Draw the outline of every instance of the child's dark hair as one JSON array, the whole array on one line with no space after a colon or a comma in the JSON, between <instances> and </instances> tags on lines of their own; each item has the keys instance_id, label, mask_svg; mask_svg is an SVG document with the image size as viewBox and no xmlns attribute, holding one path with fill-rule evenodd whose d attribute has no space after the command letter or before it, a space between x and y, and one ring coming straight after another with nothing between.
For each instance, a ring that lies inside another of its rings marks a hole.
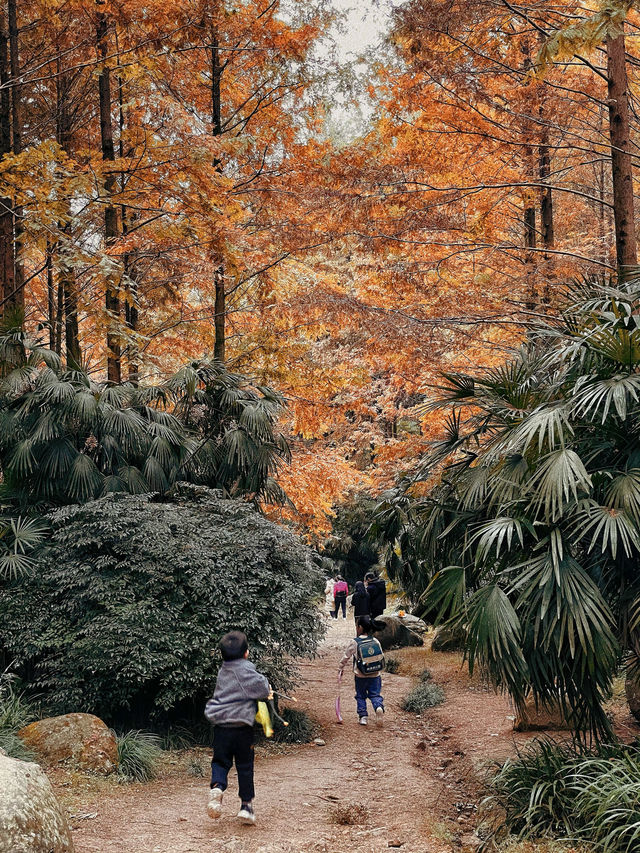
<instances>
[{"instance_id":1,"label":"child's dark hair","mask_svg":"<svg viewBox=\"0 0 640 853\"><path fill-rule=\"evenodd\" d=\"M368 616L365 615L358 617L358 624L364 633L371 633L374 631L374 627L372 619Z\"/></svg>"},{"instance_id":2,"label":"child's dark hair","mask_svg":"<svg viewBox=\"0 0 640 853\"><path fill-rule=\"evenodd\" d=\"M231 631L223 636L219 643L219 647L224 661L230 661L242 658L248 649L248 643L246 635L240 631Z\"/></svg>"}]
</instances>

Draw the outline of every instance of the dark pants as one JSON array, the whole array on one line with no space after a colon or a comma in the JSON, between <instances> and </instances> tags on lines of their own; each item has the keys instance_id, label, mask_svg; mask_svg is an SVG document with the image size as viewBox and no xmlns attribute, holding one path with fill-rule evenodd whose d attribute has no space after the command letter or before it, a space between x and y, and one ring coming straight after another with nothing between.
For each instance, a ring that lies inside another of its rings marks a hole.
<instances>
[{"instance_id":1,"label":"dark pants","mask_svg":"<svg viewBox=\"0 0 640 853\"><path fill-rule=\"evenodd\" d=\"M211 787L215 785L226 791L228 774L235 758L240 800L244 803L250 803L255 797L253 773L254 765L253 727L248 726L232 727L214 726L213 735L213 751Z\"/></svg>"},{"instance_id":2,"label":"dark pants","mask_svg":"<svg viewBox=\"0 0 640 853\"><path fill-rule=\"evenodd\" d=\"M366 700L369 698L373 706L374 710L380 707L384 708L381 692L381 677L361 677L355 676L355 697L357 704L357 709L358 717L368 717Z\"/></svg>"},{"instance_id":3,"label":"dark pants","mask_svg":"<svg viewBox=\"0 0 640 853\"><path fill-rule=\"evenodd\" d=\"M342 615L346 620L346 597L339 598L335 598L335 617L337 620L340 608L342 608Z\"/></svg>"}]
</instances>

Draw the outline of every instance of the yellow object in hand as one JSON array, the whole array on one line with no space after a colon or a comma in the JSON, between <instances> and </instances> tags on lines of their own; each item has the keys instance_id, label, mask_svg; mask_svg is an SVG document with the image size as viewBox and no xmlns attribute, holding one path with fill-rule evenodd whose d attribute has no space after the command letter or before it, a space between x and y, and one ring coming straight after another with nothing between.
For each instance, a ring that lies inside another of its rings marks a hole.
<instances>
[{"instance_id":1,"label":"yellow object in hand","mask_svg":"<svg viewBox=\"0 0 640 853\"><path fill-rule=\"evenodd\" d=\"M267 738L271 738L273 735L273 728L270 714L266 702L260 701L259 700L257 709L256 720L262 726L264 733Z\"/></svg>"}]
</instances>

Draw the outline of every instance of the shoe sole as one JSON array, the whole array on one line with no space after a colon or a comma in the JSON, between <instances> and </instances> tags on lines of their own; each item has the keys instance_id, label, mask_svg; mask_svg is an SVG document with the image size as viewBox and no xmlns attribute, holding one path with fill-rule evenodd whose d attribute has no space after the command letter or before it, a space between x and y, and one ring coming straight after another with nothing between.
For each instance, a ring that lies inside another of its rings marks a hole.
<instances>
[{"instance_id":1,"label":"shoe sole","mask_svg":"<svg viewBox=\"0 0 640 853\"><path fill-rule=\"evenodd\" d=\"M380 710L382 709L377 709L376 712L376 725L381 728L384 724L384 713L385 712ZM377 712L382 711L379 713Z\"/></svg>"},{"instance_id":2,"label":"shoe sole","mask_svg":"<svg viewBox=\"0 0 640 853\"><path fill-rule=\"evenodd\" d=\"M239 817L241 824L246 825L255 825L256 819L255 821L255 817L252 818L248 817L240 817L239 815Z\"/></svg>"},{"instance_id":3,"label":"shoe sole","mask_svg":"<svg viewBox=\"0 0 640 853\"><path fill-rule=\"evenodd\" d=\"M213 819L217 819L221 817L222 811L222 795L218 796L220 797L215 798L208 803L207 809L207 813L209 817Z\"/></svg>"}]
</instances>

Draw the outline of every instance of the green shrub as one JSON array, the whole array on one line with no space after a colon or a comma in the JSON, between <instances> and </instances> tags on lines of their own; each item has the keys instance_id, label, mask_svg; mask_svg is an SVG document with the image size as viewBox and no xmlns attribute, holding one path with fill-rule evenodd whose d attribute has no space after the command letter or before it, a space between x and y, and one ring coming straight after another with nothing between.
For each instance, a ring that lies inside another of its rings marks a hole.
<instances>
[{"instance_id":1,"label":"green shrub","mask_svg":"<svg viewBox=\"0 0 640 853\"><path fill-rule=\"evenodd\" d=\"M274 739L280 742L291 743L307 743L313 740L315 735L316 727L315 723L305 712L291 708L285 708L280 712L283 719L290 724L286 727L276 720L274 726Z\"/></svg>"},{"instance_id":2,"label":"green shrub","mask_svg":"<svg viewBox=\"0 0 640 853\"><path fill-rule=\"evenodd\" d=\"M385 662L385 669L387 673L394 674L398 673L400 666L400 662L398 658L394 657L386 657Z\"/></svg>"},{"instance_id":3,"label":"green shrub","mask_svg":"<svg viewBox=\"0 0 640 853\"><path fill-rule=\"evenodd\" d=\"M162 743L162 748L166 750L180 750L189 749L195 746L207 745L211 745L211 726L206 720L188 726L177 724L173 724L169 725L162 735L161 739Z\"/></svg>"},{"instance_id":4,"label":"green shrub","mask_svg":"<svg viewBox=\"0 0 640 853\"><path fill-rule=\"evenodd\" d=\"M432 676L431 672L427 667L418 675L419 682L425 683L431 680Z\"/></svg>"},{"instance_id":5,"label":"green shrub","mask_svg":"<svg viewBox=\"0 0 640 853\"><path fill-rule=\"evenodd\" d=\"M409 711L415 713L419 713L427 709L438 705L444 702L445 696L441 687L435 684L429 683L418 683L404 699L402 703L403 710Z\"/></svg>"},{"instance_id":6,"label":"green shrub","mask_svg":"<svg viewBox=\"0 0 640 853\"><path fill-rule=\"evenodd\" d=\"M138 781L145 782L156 778L161 757L163 753L159 736L153 733L137 730L131 730L123 734L116 735L118 755L118 774L128 781Z\"/></svg>"},{"instance_id":7,"label":"green shrub","mask_svg":"<svg viewBox=\"0 0 640 853\"><path fill-rule=\"evenodd\" d=\"M65 507L49 515L52 537L37 557L35 572L0 589L0 649L11 655L54 713L82 711L95 713L113 726L157 727L171 720L202 719L204 704L211 695L220 661L217 644L223 633L235 628L247 632L252 660L276 688L287 689L296 673L296 657L313 654L325 628L314 603L317 574L306 549L292 533L267 520L246 502L220 499L208 488L184 485L170 502L154 502L150 496L110 495L82 506Z\"/></svg>"},{"instance_id":8,"label":"green shrub","mask_svg":"<svg viewBox=\"0 0 640 853\"><path fill-rule=\"evenodd\" d=\"M515 758L508 760L490 781L490 795L485 804L499 806L503 817L495 834L510 833L522 838L533 839L548 837L589 843L594 850L606 853L629 853L640 848L640 749L638 745L610 744L589 751L577 744L559 744L544 739L532 743Z\"/></svg>"}]
</instances>

